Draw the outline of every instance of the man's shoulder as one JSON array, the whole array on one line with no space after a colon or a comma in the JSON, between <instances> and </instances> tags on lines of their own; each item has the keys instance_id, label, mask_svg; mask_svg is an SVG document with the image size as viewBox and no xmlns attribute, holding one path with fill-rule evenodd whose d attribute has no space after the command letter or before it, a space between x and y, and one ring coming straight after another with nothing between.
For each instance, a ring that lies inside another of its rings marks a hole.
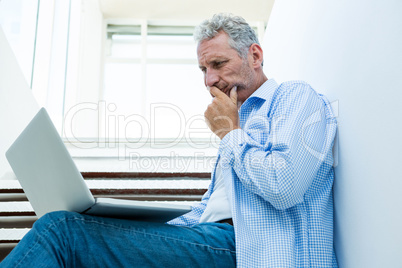
<instances>
[{"instance_id":1,"label":"man's shoulder","mask_svg":"<svg viewBox=\"0 0 402 268\"><path fill-rule=\"evenodd\" d=\"M287 81L280 84L276 90L274 100L278 101L280 100L284 100L290 98L298 98L302 96L310 96L315 97L319 100L319 94L314 90L310 84L302 80L295 80L291 81Z\"/></svg>"},{"instance_id":2,"label":"man's shoulder","mask_svg":"<svg viewBox=\"0 0 402 268\"><path fill-rule=\"evenodd\" d=\"M313 89L310 84L302 80L290 80L292 81L287 81L282 83L278 86L278 90L283 91L290 91L290 92L299 90L310 91L316 92Z\"/></svg>"}]
</instances>

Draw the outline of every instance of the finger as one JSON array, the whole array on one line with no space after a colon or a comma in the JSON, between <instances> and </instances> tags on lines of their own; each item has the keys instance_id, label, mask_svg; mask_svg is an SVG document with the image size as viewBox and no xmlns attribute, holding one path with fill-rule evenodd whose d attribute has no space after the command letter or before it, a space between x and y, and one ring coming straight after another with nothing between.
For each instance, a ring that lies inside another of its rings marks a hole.
<instances>
[{"instance_id":1,"label":"finger","mask_svg":"<svg viewBox=\"0 0 402 268\"><path fill-rule=\"evenodd\" d=\"M226 96L221 90L214 86L210 87L209 88L210 94L214 96L214 97L218 97L224 95Z\"/></svg>"},{"instance_id":2,"label":"finger","mask_svg":"<svg viewBox=\"0 0 402 268\"><path fill-rule=\"evenodd\" d=\"M233 103L237 105L237 86L235 86L231 89L230 94L230 98L233 102Z\"/></svg>"}]
</instances>

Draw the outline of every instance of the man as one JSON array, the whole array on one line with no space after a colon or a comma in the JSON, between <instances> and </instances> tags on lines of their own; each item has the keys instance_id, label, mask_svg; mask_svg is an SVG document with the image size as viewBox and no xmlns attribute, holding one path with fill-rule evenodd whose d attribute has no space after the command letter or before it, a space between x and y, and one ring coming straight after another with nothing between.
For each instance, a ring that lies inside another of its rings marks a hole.
<instances>
[{"instance_id":1,"label":"man","mask_svg":"<svg viewBox=\"0 0 402 268\"><path fill-rule=\"evenodd\" d=\"M204 74L205 84L213 98L205 113L206 121L213 132L221 138L216 165L212 173L211 183L201 202L193 207L192 211L166 224L159 224L94 217L67 212L50 213L39 219L31 230L2 264L14 267L39 264L50 267L59 266L218 267L320 267L337 266L333 248L333 208L332 193L333 173L331 149L336 130L336 122L327 100L302 82L289 82L279 85L272 79L267 79L262 70L263 53L254 32L242 18L224 14L219 14L204 22L196 29L195 38L198 43L197 55L200 68Z\"/></svg>"}]
</instances>

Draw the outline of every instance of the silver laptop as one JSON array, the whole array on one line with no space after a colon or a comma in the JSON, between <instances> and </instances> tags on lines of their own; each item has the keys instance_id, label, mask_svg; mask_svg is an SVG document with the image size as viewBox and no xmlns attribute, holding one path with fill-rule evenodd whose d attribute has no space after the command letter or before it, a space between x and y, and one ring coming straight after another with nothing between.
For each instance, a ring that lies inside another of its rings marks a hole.
<instances>
[{"instance_id":1,"label":"silver laptop","mask_svg":"<svg viewBox=\"0 0 402 268\"><path fill-rule=\"evenodd\" d=\"M119 218L126 218L157 222L165 222L192 210L189 205L166 203L155 203L143 201L124 200L109 198L94 198L61 139L46 110L42 108L36 115L8 150L5 155L38 217L52 211L65 210L94 215Z\"/></svg>"}]
</instances>

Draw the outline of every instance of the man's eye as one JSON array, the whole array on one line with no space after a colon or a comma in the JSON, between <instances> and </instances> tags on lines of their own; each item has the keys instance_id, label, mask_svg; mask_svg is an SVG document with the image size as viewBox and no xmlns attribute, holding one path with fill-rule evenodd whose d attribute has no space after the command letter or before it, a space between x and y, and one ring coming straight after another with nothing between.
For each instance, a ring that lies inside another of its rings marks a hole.
<instances>
[{"instance_id":1,"label":"man's eye","mask_svg":"<svg viewBox=\"0 0 402 268\"><path fill-rule=\"evenodd\" d=\"M215 62L214 67L217 68L221 67L228 61L217 61L219 62Z\"/></svg>"}]
</instances>

